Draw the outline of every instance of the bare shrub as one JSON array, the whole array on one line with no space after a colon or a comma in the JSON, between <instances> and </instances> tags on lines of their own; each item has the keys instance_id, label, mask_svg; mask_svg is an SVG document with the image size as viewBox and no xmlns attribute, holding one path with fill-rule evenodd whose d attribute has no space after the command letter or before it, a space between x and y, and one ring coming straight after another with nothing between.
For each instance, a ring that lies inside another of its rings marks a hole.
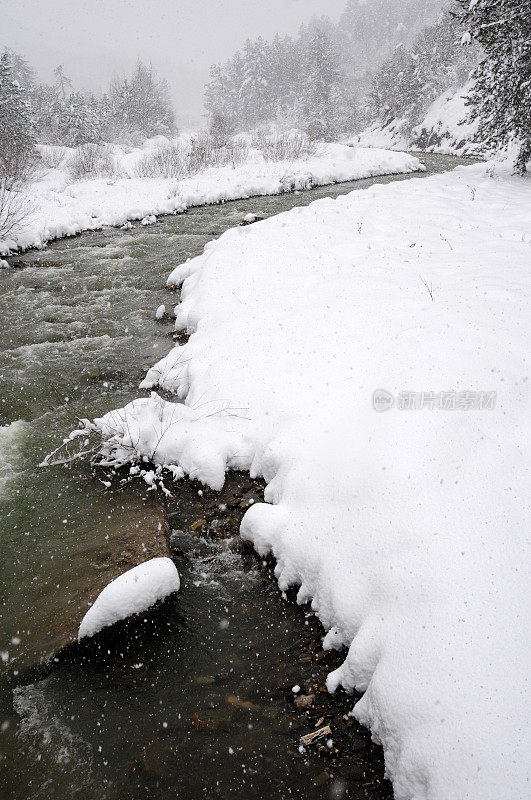
<instances>
[{"instance_id":1,"label":"bare shrub","mask_svg":"<svg viewBox=\"0 0 531 800\"><path fill-rule=\"evenodd\" d=\"M249 144L245 139L239 138L235 138L222 146L214 149L213 154L217 165L225 165L230 164L234 167L238 164L242 163L247 159L249 151Z\"/></svg>"},{"instance_id":2,"label":"bare shrub","mask_svg":"<svg viewBox=\"0 0 531 800\"><path fill-rule=\"evenodd\" d=\"M15 142L14 147L4 146L0 152L0 181L8 188L20 188L35 179L38 171L39 157L38 151L34 148L27 150L17 147Z\"/></svg>"},{"instance_id":3,"label":"bare shrub","mask_svg":"<svg viewBox=\"0 0 531 800\"><path fill-rule=\"evenodd\" d=\"M188 151L188 160L189 170L188 174L194 174L216 164L215 147L215 140L209 133L202 131L191 139Z\"/></svg>"},{"instance_id":4,"label":"bare shrub","mask_svg":"<svg viewBox=\"0 0 531 800\"><path fill-rule=\"evenodd\" d=\"M29 196L28 186L37 173L38 155L36 149L24 150L20 148L4 146L0 154L0 239L6 239L14 236L19 231L33 211L34 205Z\"/></svg>"},{"instance_id":5,"label":"bare shrub","mask_svg":"<svg viewBox=\"0 0 531 800\"><path fill-rule=\"evenodd\" d=\"M187 149L180 143L169 143L158 147L144 154L139 160L135 168L135 176L142 178L180 178L187 174L188 166Z\"/></svg>"},{"instance_id":6,"label":"bare shrub","mask_svg":"<svg viewBox=\"0 0 531 800\"><path fill-rule=\"evenodd\" d=\"M136 176L143 178L163 178L180 179L184 177L194 175L210 167L230 164L234 166L247 158L249 148L245 140L235 139L222 146L217 146L217 139L206 132L200 132L187 143L180 142L163 144L144 154L138 162L135 169Z\"/></svg>"},{"instance_id":7,"label":"bare shrub","mask_svg":"<svg viewBox=\"0 0 531 800\"><path fill-rule=\"evenodd\" d=\"M58 169L66 159L67 151L65 147L48 145L41 145L39 149L42 165L49 169Z\"/></svg>"},{"instance_id":8,"label":"bare shrub","mask_svg":"<svg viewBox=\"0 0 531 800\"><path fill-rule=\"evenodd\" d=\"M111 178L116 176L116 164L112 154L112 150L108 145L88 143L77 147L74 153L67 163L68 169L70 176L73 180L80 180L88 178Z\"/></svg>"},{"instance_id":9,"label":"bare shrub","mask_svg":"<svg viewBox=\"0 0 531 800\"><path fill-rule=\"evenodd\" d=\"M0 239L7 239L14 236L24 224L33 211L33 206L26 190L26 185L25 181L20 181L16 182L11 178L0 177Z\"/></svg>"},{"instance_id":10,"label":"bare shrub","mask_svg":"<svg viewBox=\"0 0 531 800\"><path fill-rule=\"evenodd\" d=\"M287 131L278 133L263 128L254 130L251 141L251 145L262 152L263 156L266 161L293 161L316 155L318 147L316 143L309 138L306 134L300 131L296 130Z\"/></svg>"}]
</instances>

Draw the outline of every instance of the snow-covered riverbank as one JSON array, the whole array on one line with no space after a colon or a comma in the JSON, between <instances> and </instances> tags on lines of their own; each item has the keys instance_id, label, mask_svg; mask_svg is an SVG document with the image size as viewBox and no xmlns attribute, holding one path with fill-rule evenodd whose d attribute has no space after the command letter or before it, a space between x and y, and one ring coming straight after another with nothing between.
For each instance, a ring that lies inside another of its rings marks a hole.
<instances>
[{"instance_id":1,"label":"snow-covered riverbank","mask_svg":"<svg viewBox=\"0 0 531 800\"><path fill-rule=\"evenodd\" d=\"M241 533L262 553L273 552L280 589L299 584L299 602L311 601L328 633L324 647L349 646L343 667L329 676L329 686L367 690L353 712L383 745L397 800L495 800L526 795L525 624L525 535L529 527L527 475L530 433L528 341L531 315L528 298L530 181L503 174L489 178L484 163L430 178L376 187L332 200L323 200L246 228L232 229L206 248L205 254L174 270L168 283L183 284L176 326L192 334L187 344L176 348L148 373L144 386L163 386L185 400L185 405L169 403L154 394L100 420L108 458L127 463L145 456L219 488L227 468L244 468L267 479L266 503L252 505L244 519Z\"/></svg>"},{"instance_id":2,"label":"snow-covered riverbank","mask_svg":"<svg viewBox=\"0 0 531 800\"><path fill-rule=\"evenodd\" d=\"M211 168L185 179L122 177L72 181L66 168L46 170L27 190L33 211L22 227L8 240L0 241L0 255L19 248L39 247L54 239L74 235L84 230L94 230L106 225L120 226L131 220L142 220L154 215L180 213L191 207L254 196L271 195L323 185L388 174L408 173L422 169L421 161L406 153L349 147L337 144L319 145L316 156L292 161L265 161L259 152L252 150L244 163ZM149 140L144 148L125 153L115 146L116 175L134 175L137 161L157 145L157 140Z\"/></svg>"}]
</instances>

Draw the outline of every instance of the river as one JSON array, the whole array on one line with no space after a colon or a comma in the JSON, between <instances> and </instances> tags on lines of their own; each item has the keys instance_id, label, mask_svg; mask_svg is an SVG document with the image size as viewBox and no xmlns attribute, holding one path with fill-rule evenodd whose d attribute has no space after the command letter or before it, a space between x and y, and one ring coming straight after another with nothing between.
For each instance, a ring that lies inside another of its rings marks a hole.
<instances>
[{"instance_id":1,"label":"river","mask_svg":"<svg viewBox=\"0 0 531 800\"><path fill-rule=\"evenodd\" d=\"M149 367L172 347L172 319L155 320L155 310L162 302L171 308L172 298L163 287L168 273L250 212L266 217L312 201L411 176L388 176L279 196L254 198L190 210L185 215L160 218L156 226L125 231L110 228L57 242L45 249L10 258L11 269L0 271L0 510L2 654L0 796L17 800L33 798L148 798L390 797L379 753L363 732L358 730L360 769L356 777L317 765L299 752L298 743L305 719L293 712L291 682L298 682L303 664L307 681L322 684L328 665L303 659L319 638L318 623L293 604L282 602L269 572L251 555L228 546L225 540L179 533L172 535L184 589L154 613L107 640L104 648L74 653L36 670L60 646L65 629L78 623L87 584L103 574L113 550L106 543L119 541L126 561L129 537L149 536L164 523L159 499L139 486L107 488L82 459L66 467L39 468L39 463L76 425L76 418L99 415L140 395L138 384ZM468 162L454 157L422 154L429 175Z\"/></svg>"}]
</instances>

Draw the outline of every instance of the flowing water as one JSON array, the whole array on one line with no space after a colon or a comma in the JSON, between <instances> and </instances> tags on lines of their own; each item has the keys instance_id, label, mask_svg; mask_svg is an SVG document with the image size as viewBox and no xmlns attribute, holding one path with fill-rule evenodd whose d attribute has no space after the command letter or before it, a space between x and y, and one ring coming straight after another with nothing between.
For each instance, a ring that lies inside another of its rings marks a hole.
<instances>
[{"instance_id":1,"label":"flowing water","mask_svg":"<svg viewBox=\"0 0 531 800\"><path fill-rule=\"evenodd\" d=\"M39 468L39 463L76 425L76 418L99 415L141 394L137 387L146 369L172 347L170 317L155 321L155 308L173 302L163 285L171 268L202 251L205 244L252 212L264 217L319 199L411 176L388 176L275 197L255 198L191 210L186 215L162 218L156 226L122 231L111 228L55 243L46 249L11 258L11 269L0 272L0 541L2 687L0 693L0 798L59 798L228 797L232 798L382 796L387 794L359 794L332 779L309 783L307 762L299 753L286 716L286 683L298 677L286 653L305 629L304 613L281 600L269 576L252 557L228 551L225 544L200 537L180 542L183 590L155 613L110 638L106 650L69 656L40 673L30 669L55 651L58 631L78 620L85 603L84 588L112 554L105 542L152 525L158 513L157 498L137 487L109 491L82 460L65 467ZM422 156L431 174L464 162L450 156Z\"/></svg>"}]
</instances>

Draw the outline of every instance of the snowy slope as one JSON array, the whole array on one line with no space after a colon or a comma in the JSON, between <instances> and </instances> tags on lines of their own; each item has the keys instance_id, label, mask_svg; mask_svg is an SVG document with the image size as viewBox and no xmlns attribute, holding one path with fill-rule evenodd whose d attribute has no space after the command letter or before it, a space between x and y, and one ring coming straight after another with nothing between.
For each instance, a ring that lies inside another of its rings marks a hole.
<instances>
[{"instance_id":1,"label":"snowy slope","mask_svg":"<svg viewBox=\"0 0 531 800\"><path fill-rule=\"evenodd\" d=\"M434 100L428 109L423 120L413 126L410 119L395 119L385 126L375 123L357 136L352 137L349 141L356 146L384 148L399 150L422 150L459 156L474 155L482 151L474 139L478 125L467 121L468 109L465 104L466 98L470 87L470 83L457 90L450 89Z\"/></svg>"},{"instance_id":2,"label":"snowy slope","mask_svg":"<svg viewBox=\"0 0 531 800\"><path fill-rule=\"evenodd\" d=\"M122 177L110 180L99 178L72 182L63 169L49 170L28 189L34 211L23 227L10 241L0 241L0 255L17 248L38 247L53 239L76 234L83 230L94 230L106 225L121 225L130 220L140 220L151 215L181 213L189 207L258 195L270 195L332 183L385 174L412 172L422 168L417 158L387 151L357 149L337 144L320 145L319 155L290 162L265 162L259 152L253 150L247 161L236 166L212 167L192 177L179 180L175 179ZM115 146L116 169L123 174L134 174L135 164L144 153L159 143L157 138L147 142L145 148L127 154Z\"/></svg>"},{"instance_id":3,"label":"snowy slope","mask_svg":"<svg viewBox=\"0 0 531 800\"><path fill-rule=\"evenodd\" d=\"M152 395L96 422L105 439L104 454L119 463L146 456L160 464L173 464L214 487L221 487L227 466L243 468L267 479L266 501L247 510L241 532L262 553L273 552L280 589L298 584L300 602L311 602L328 633L324 646L349 646L343 666L329 677L329 686L366 691L353 712L382 744L397 800L515 800L526 796L526 681L528 638L524 617L527 598L526 537L529 527L529 338L531 323L529 291L531 181L507 176L487 177L484 163L426 179L379 186L296 209L254 225L229 231L169 277L169 284L183 283L176 327L192 332L188 345L177 347L147 375L145 386L160 384L186 400L183 406ZM370 402L376 389L392 393L396 403L384 413L374 411ZM412 400L424 408L404 410Z\"/></svg>"}]
</instances>

